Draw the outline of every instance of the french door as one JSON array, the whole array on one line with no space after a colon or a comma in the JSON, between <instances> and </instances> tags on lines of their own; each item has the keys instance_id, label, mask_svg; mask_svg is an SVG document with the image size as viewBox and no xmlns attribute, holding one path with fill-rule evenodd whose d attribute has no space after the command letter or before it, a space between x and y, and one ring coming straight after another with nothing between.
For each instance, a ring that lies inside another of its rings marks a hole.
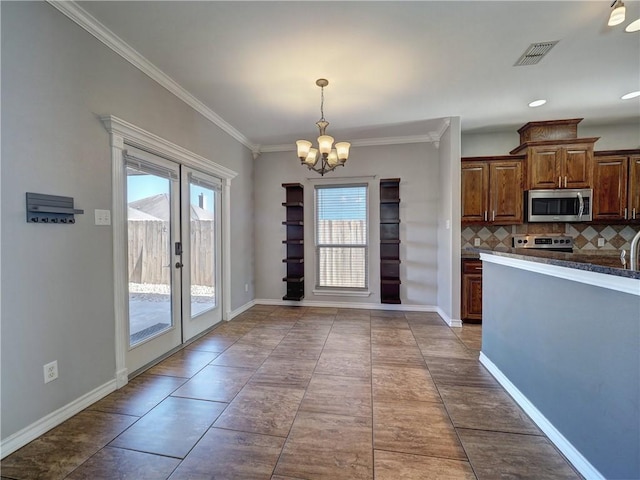
<instances>
[{"instance_id":1,"label":"french door","mask_svg":"<svg viewBox=\"0 0 640 480\"><path fill-rule=\"evenodd\" d=\"M220 281L220 181L213 177L127 145L124 155L126 169L127 243L128 307L128 347L126 365L129 372L135 372L221 320Z\"/></svg>"}]
</instances>

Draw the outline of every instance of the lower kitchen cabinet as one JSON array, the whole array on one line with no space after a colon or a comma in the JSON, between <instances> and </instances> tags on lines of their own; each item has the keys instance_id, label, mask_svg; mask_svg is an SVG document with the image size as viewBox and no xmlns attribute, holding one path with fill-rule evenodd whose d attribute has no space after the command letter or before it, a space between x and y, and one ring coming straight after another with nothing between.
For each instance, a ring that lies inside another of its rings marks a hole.
<instances>
[{"instance_id":1,"label":"lower kitchen cabinet","mask_svg":"<svg viewBox=\"0 0 640 480\"><path fill-rule=\"evenodd\" d=\"M478 259L462 259L462 285L461 298L461 319L466 323L481 323L482 319L482 261Z\"/></svg>"}]
</instances>

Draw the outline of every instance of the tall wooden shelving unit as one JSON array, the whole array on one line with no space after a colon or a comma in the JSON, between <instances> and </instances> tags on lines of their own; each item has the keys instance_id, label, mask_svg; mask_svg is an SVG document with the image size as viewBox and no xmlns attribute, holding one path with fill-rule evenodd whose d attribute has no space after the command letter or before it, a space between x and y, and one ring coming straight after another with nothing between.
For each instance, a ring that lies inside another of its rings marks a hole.
<instances>
[{"instance_id":1,"label":"tall wooden shelving unit","mask_svg":"<svg viewBox=\"0 0 640 480\"><path fill-rule=\"evenodd\" d=\"M400 204L399 189L400 178L380 179L380 269L381 303L396 304L401 304L400 295L400 244L399 229L400 225L399 208Z\"/></svg>"},{"instance_id":2,"label":"tall wooden shelving unit","mask_svg":"<svg viewBox=\"0 0 640 480\"><path fill-rule=\"evenodd\" d=\"M282 203L286 210L286 220L282 223L286 228L286 238L282 243L286 245L286 257L282 260L286 265L286 275L283 279L286 284L286 294L283 298L283 300L301 301L304 297L304 192L303 185L296 183L281 184L286 191L286 201Z\"/></svg>"}]
</instances>

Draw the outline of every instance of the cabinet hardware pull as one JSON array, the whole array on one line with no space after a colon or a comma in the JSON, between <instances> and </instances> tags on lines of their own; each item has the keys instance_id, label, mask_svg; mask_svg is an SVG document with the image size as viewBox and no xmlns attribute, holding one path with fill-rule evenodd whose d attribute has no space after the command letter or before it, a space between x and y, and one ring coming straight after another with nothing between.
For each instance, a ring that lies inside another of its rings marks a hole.
<instances>
[{"instance_id":1,"label":"cabinet hardware pull","mask_svg":"<svg viewBox=\"0 0 640 480\"><path fill-rule=\"evenodd\" d=\"M627 218L628 208L625 207L624 212L624 219L626 220Z\"/></svg>"},{"instance_id":2,"label":"cabinet hardware pull","mask_svg":"<svg viewBox=\"0 0 640 480\"><path fill-rule=\"evenodd\" d=\"M636 208L634 207L632 211L632 217L635 221L636 217Z\"/></svg>"},{"instance_id":3,"label":"cabinet hardware pull","mask_svg":"<svg viewBox=\"0 0 640 480\"><path fill-rule=\"evenodd\" d=\"M567 176L565 176L564 179L564 188L567 188Z\"/></svg>"},{"instance_id":4,"label":"cabinet hardware pull","mask_svg":"<svg viewBox=\"0 0 640 480\"><path fill-rule=\"evenodd\" d=\"M492 213L492 221L495 221L495 210L493 210Z\"/></svg>"},{"instance_id":5,"label":"cabinet hardware pull","mask_svg":"<svg viewBox=\"0 0 640 480\"><path fill-rule=\"evenodd\" d=\"M485 211L484 214L484 220L486 223L487 219L487 211Z\"/></svg>"},{"instance_id":6,"label":"cabinet hardware pull","mask_svg":"<svg viewBox=\"0 0 640 480\"><path fill-rule=\"evenodd\" d=\"M561 176L559 176L558 188L561 188Z\"/></svg>"}]
</instances>

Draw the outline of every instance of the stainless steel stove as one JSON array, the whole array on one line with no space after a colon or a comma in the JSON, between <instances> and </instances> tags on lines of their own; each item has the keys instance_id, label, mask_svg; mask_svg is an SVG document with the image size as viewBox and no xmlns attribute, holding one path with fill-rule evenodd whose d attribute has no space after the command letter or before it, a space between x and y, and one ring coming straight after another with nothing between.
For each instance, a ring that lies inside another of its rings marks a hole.
<instances>
[{"instance_id":1,"label":"stainless steel stove","mask_svg":"<svg viewBox=\"0 0 640 480\"><path fill-rule=\"evenodd\" d=\"M514 248L535 249L549 250L554 251L571 252L573 251L574 239L570 236L562 234L532 234L530 235L513 235L512 240L512 245Z\"/></svg>"}]
</instances>

